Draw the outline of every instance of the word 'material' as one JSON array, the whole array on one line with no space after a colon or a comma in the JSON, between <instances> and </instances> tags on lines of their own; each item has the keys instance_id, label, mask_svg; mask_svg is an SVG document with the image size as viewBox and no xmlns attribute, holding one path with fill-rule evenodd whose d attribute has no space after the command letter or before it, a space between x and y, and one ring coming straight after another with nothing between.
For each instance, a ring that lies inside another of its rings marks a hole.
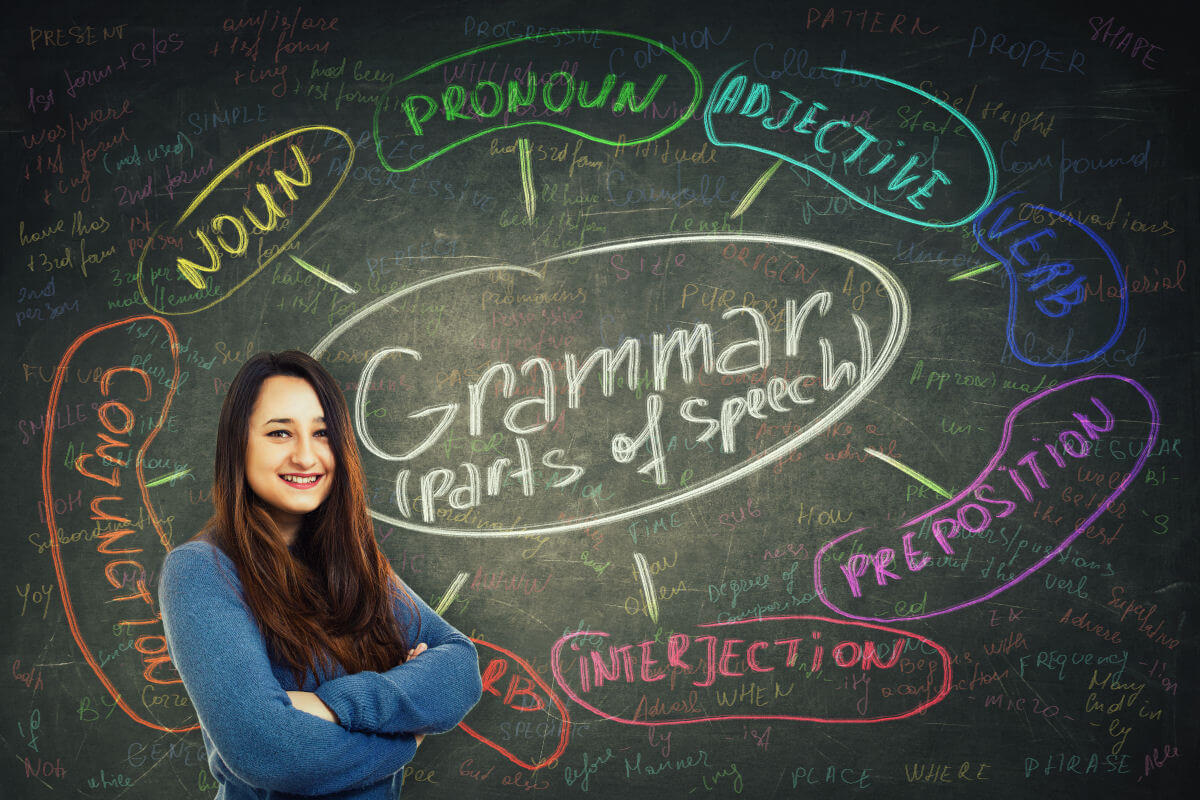
<instances>
[{"instance_id":1,"label":"word 'material'","mask_svg":"<svg viewBox=\"0 0 1200 800\"><path fill-rule=\"evenodd\" d=\"M977 242L1004 265L1009 274L1010 301L1006 332L1009 347L1014 356L1032 366L1069 366L1097 359L1113 345L1124 331L1128 313L1128 295L1125 277L1112 250L1102 238L1089 227L1062 212L1036 205L1030 207L1049 218L1049 225L1031 229L1027 220L1010 220L1017 207L1014 192L1000 198L974 220L971 226ZM1057 361L1041 361L1025 351L1018 339L1018 328L1029 329L1031 318L1043 317L1057 336L1058 341L1069 340L1075 331L1081 331L1090 348L1085 355L1070 359L1065 355ZM1118 287L1118 302L1109 308L1099 303L1086 304L1088 285L1101 285L1106 277Z\"/></svg>"}]
</instances>

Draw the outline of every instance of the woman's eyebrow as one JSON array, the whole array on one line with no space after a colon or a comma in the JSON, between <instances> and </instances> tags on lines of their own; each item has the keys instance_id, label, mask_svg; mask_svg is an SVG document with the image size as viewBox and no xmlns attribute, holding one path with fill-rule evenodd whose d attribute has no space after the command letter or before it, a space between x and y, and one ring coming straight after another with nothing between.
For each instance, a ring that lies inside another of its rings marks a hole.
<instances>
[{"instance_id":1,"label":"woman's eyebrow","mask_svg":"<svg viewBox=\"0 0 1200 800\"><path fill-rule=\"evenodd\" d=\"M267 420L263 424L264 426L277 423L282 424L293 424L294 420L290 418L275 418ZM325 419L323 416L313 417L313 422L321 424L325 424Z\"/></svg>"}]
</instances>

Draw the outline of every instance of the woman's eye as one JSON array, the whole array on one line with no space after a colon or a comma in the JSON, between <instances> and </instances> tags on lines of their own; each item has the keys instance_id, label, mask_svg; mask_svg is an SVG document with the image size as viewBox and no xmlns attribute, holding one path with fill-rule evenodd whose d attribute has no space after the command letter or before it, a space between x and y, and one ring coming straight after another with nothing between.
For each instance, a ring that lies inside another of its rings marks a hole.
<instances>
[{"instance_id":1,"label":"woman's eye","mask_svg":"<svg viewBox=\"0 0 1200 800\"><path fill-rule=\"evenodd\" d=\"M291 435L289 432L282 429L272 431L267 434L268 437L283 438Z\"/></svg>"},{"instance_id":2,"label":"woman's eye","mask_svg":"<svg viewBox=\"0 0 1200 800\"><path fill-rule=\"evenodd\" d=\"M322 429L314 433L314 436L318 436L327 438L328 435L327 430Z\"/></svg>"}]
</instances>

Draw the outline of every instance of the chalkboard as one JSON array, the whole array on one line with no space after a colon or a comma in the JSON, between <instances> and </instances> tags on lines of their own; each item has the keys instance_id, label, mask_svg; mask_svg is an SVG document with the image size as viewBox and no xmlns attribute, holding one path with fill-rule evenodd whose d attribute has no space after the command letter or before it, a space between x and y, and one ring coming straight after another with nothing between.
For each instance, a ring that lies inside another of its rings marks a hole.
<instances>
[{"instance_id":1,"label":"chalkboard","mask_svg":"<svg viewBox=\"0 0 1200 800\"><path fill-rule=\"evenodd\" d=\"M1195 61L1179 15L1164 6L929 2L904 5L463 3L444 5L71 3L24 5L5 29L4 274L12 296L4 329L5 474L16 515L3 544L3 797L203 798L215 793L195 715L167 652L153 591L165 552L194 535L209 515L216 416L232 376L252 353L295 348L315 354L343 385L366 468L376 535L399 576L477 643L486 692L459 729L427 740L406 772L405 797L776 796L1180 796L1196 771L1195 369L1197 164L1192 147Z\"/></svg>"}]
</instances>

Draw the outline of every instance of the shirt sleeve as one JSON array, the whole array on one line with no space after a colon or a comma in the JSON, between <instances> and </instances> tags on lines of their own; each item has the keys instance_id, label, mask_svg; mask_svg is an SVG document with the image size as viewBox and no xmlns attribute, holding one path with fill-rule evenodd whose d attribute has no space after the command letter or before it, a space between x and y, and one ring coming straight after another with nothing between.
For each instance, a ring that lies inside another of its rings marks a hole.
<instances>
[{"instance_id":1,"label":"shirt sleeve","mask_svg":"<svg viewBox=\"0 0 1200 800\"><path fill-rule=\"evenodd\" d=\"M404 587L417 607L420 621L419 636L410 607L397 597L394 606L412 648L423 641L428 649L416 657L385 672L365 671L325 681L315 692L337 716L340 724L350 731L367 731L384 734L409 733L442 733L454 728L479 701L482 691L477 652L472 642L438 615L415 593Z\"/></svg>"},{"instance_id":2,"label":"shirt sleeve","mask_svg":"<svg viewBox=\"0 0 1200 800\"><path fill-rule=\"evenodd\" d=\"M403 768L414 756L417 742L411 735L383 736L351 731L295 708L273 673L263 637L241 593L234 566L211 545L202 542L182 544L166 555L160 579L160 606L169 653L196 710L200 722L228 769L250 786L305 795L332 793L381 781Z\"/></svg>"}]
</instances>

